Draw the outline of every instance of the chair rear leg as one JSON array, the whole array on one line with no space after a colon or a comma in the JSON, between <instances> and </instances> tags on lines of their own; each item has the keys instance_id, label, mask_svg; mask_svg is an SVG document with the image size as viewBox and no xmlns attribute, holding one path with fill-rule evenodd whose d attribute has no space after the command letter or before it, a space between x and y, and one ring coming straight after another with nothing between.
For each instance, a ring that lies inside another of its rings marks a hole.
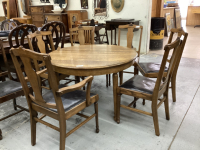
<instances>
[{"instance_id":1,"label":"chair rear leg","mask_svg":"<svg viewBox=\"0 0 200 150\"><path fill-rule=\"evenodd\" d=\"M0 140L4 139L3 138L1 128L0 131Z\"/></svg>"},{"instance_id":2,"label":"chair rear leg","mask_svg":"<svg viewBox=\"0 0 200 150\"><path fill-rule=\"evenodd\" d=\"M123 71L119 72L120 84L121 86L123 83Z\"/></svg>"},{"instance_id":3,"label":"chair rear leg","mask_svg":"<svg viewBox=\"0 0 200 150\"><path fill-rule=\"evenodd\" d=\"M107 75L109 76L109 86L111 86L111 74Z\"/></svg>"},{"instance_id":4,"label":"chair rear leg","mask_svg":"<svg viewBox=\"0 0 200 150\"><path fill-rule=\"evenodd\" d=\"M95 102L94 105L95 112L96 116L95 115L96 125L96 133L99 133L99 128L98 115L98 102Z\"/></svg>"},{"instance_id":5,"label":"chair rear leg","mask_svg":"<svg viewBox=\"0 0 200 150\"><path fill-rule=\"evenodd\" d=\"M38 116L37 112L32 110L31 117L31 121L30 119L31 125L31 143L33 147L36 143L36 125L37 121L35 121L34 117L37 117Z\"/></svg>"},{"instance_id":6,"label":"chair rear leg","mask_svg":"<svg viewBox=\"0 0 200 150\"><path fill-rule=\"evenodd\" d=\"M145 105L145 100L144 98L142 104Z\"/></svg>"},{"instance_id":7,"label":"chair rear leg","mask_svg":"<svg viewBox=\"0 0 200 150\"><path fill-rule=\"evenodd\" d=\"M176 76L174 77L173 75L171 81L172 94L173 102L176 102Z\"/></svg>"},{"instance_id":8,"label":"chair rear leg","mask_svg":"<svg viewBox=\"0 0 200 150\"><path fill-rule=\"evenodd\" d=\"M13 104L14 110L17 110L16 104L17 106L16 102L16 98L13 99Z\"/></svg>"},{"instance_id":9,"label":"chair rear leg","mask_svg":"<svg viewBox=\"0 0 200 150\"><path fill-rule=\"evenodd\" d=\"M165 109L166 117L167 120L170 120L169 108L169 104L168 95L169 94L163 95L166 96L166 100L164 102Z\"/></svg>"},{"instance_id":10,"label":"chair rear leg","mask_svg":"<svg viewBox=\"0 0 200 150\"><path fill-rule=\"evenodd\" d=\"M108 74L106 74L106 87L108 87Z\"/></svg>"}]
</instances>

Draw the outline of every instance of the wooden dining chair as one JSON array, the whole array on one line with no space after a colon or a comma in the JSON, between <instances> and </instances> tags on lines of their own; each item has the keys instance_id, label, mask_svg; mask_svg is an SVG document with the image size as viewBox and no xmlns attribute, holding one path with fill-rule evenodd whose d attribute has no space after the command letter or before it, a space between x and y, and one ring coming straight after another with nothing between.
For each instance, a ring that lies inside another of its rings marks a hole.
<instances>
[{"instance_id":1,"label":"wooden dining chair","mask_svg":"<svg viewBox=\"0 0 200 150\"><path fill-rule=\"evenodd\" d=\"M36 144L36 123L39 122L56 130L60 132L60 150L65 150L65 138L67 137L94 117L96 118L96 132L99 133L98 118L98 95L90 93L91 84L92 84L93 77L91 76L77 84L66 87L65 85L58 85L58 82L54 79L56 79L56 75L53 69L51 62L51 58L49 54L38 53L31 50L27 50L21 47L15 49L11 49L11 55L15 65L18 75L20 78L29 107L30 112L31 132L31 142L33 146ZM66 134L66 121L74 115L78 115L86 119L81 123L73 129ZM50 84L52 89L45 94L42 95L40 78L40 74L47 71L48 72ZM34 95L30 92L26 83L19 64L17 57L20 57L25 67L25 72L32 87ZM89 116L79 113L79 112L94 103L95 108L95 112L93 115ZM46 115L54 119L59 121L59 128L42 120ZM36 69L39 61L45 62L46 68L42 70L33 69L31 62L35 62ZM87 84L87 91L80 90L80 89ZM39 112L45 115L38 117L38 112Z\"/></svg>"},{"instance_id":2,"label":"wooden dining chair","mask_svg":"<svg viewBox=\"0 0 200 150\"><path fill-rule=\"evenodd\" d=\"M0 118L0 121L2 121L19 113L23 111L28 111L27 109L23 107L18 105L16 102L16 98L24 95L24 92L22 86L19 82L13 81L11 77L9 66L5 52L3 46L3 42L4 41L0 40L0 50L2 51L4 63L5 63L6 67L7 70L3 72L0 72L0 77L4 77L4 78L8 77L9 79L10 80L5 80L2 82L0 82L0 104L1 104L5 102L9 101L13 99L13 102L14 110L17 110L18 107L21 110L14 112L15 113L9 115L2 118ZM0 140L2 140L2 132L0 128ZM31 91L30 88L29 90ZM29 88L28 86L27 88Z\"/></svg>"},{"instance_id":3,"label":"wooden dining chair","mask_svg":"<svg viewBox=\"0 0 200 150\"><path fill-rule=\"evenodd\" d=\"M1 31L8 31L13 29L21 24L18 20L8 19L4 20L1 24Z\"/></svg>"},{"instance_id":4,"label":"wooden dining chair","mask_svg":"<svg viewBox=\"0 0 200 150\"><path fill-rule=\"evenodd\" d=\"M61 48L64 48L65 39L66 31L64 23L63 23L59 21L54 21L47 23L42 26L41 31L51 31L53 39L55 50L57 50L59 46L59 44L61 44ZM49 40L47 36L46 39L45 43L49 43Z\"/></svg>"},{"instance_id":5,"label":"wooden dining chair","mask_svg":"<svg viewBox=\"0 0 200 150\"><path fill-rule=\"evenodd\" d=\"M75 42L77 42L81 45L95 44L94 43L94 35L95 27L93 26L81 26L74 28L70 28L69 31L70 29L70 34L71 46L73 46Z\"/></svg>"},{"instance_id":6,"label":"wooden dining chair","mask_svg":"<svg viewBox=\"0 0 200 150\"><path fill-rule=\"evenodd\" d=\"M178 69L182 55L187 39L188 35L182 28L178 29L171 29L171 33L168 42L169 45L171 43L175 35L176 35L181 38L182 38L183 42L182 41L181 47L178 54L177 59L174 70L171 81L171 85L172 93L173 102L176 102L176 78ZM143 76L151 78L157 78L158 74L161 64L159 63L148 62L146 63L139 62L141 63L136 63L136 65L135 65L137 70L135 74L138 74L138 69ZM167 67L165 68L164 77L166 77L167 72L168 68ZM143 105L145 105L145 100L143 100ZM168 61L170 61L169 58Z\"/></svg>"},{"instance_id":7,"label":"wooden dining chair","mask_svg":"<svg viewBox=\"0 0 200 150\"><path fill-rule=\"evenodd\" d=\"M118 46L120 46L121 37L120 39L121 33L121 29L127 29L127 46L128 48L133 48L133 49L134 51L135 49L138 55L133 64L134 68L134 72L121 71L119 74L120 80L120 84L124 83L123 82L123 73L128 73L135 74L133 73L137 70L135 68L136 62L139 62L140 56L141 44L142 40L143 26L131 24L127 24L129 25L120 25L118 28ZM140 30L139 40L139 44L138 49L134 48L133 47L133 42L132 44L134 35L134 30Z\"/></svg>"},{"instance_id":8,"label":"wooden dining chair","mask_svg":"<svg viewBox=\"0 0 200 150\"><path fill-rule=\"evenodd\" d=\"M171 119L170 118L169 114L168 97L168 89L171 77L174 69L174 65L176 64L176 60L180 47L180 45L181 41L179 37L174 42L165 46L164 50L165 50L160 69L156 81L146 77L140 75L136 75L116 88L116 91L114 91L116 99L116 111L117 111L115 119L116 119L117 123L120 123L120 107L136 112L151 116L153 117L154 126L155 130L155 134L158 136L160 135L158 119L158 114L157 110L161 105L164 101L166 117L167 120ZM128 106L121 104L121 95L123 94L144 99L151 101L151 107L152 113L141 110L137 109L131 107L135 101L131 102ZM167 62L167 61L170 51L174 50L173 51L172 57L169 63L169 69L167 70L167 74L164 80L162 80L164 76L163 76Z\"/></svg>"}]
</instances>

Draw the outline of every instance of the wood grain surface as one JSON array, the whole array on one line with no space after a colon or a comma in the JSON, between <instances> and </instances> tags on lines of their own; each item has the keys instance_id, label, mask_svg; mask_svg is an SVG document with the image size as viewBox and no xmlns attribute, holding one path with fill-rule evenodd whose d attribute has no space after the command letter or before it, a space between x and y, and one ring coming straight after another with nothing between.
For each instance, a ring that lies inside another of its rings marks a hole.
<instances>
[{"instance_id":1,"label":"wood grain surface","mask_svg":"<svg viewBox=\"0 0 200 150\"><path fill-rule=\"evenodd\" d=\"M131 66L134 60L137 56L137 52L134 50L130 48L112 45L82 45L80 46L76 46L64 48L50 53L50 55L52 59L52 63L56 72L57 72L70 75L80 75L84 76L93 75L100 75L112 73L116 73L125 69Z\"/></svg>"}]
</instances>

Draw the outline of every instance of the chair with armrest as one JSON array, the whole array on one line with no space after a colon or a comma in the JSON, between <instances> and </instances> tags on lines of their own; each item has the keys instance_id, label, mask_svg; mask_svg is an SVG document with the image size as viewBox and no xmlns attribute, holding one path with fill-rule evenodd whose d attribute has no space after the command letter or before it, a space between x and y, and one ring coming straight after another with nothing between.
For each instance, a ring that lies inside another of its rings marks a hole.
<instances>
[{"instance_id":1,"label":"chair with armrest","mask_svg":"<svg viewBox=\"0 0 200 150\"><path fill-rule=\"evenodd\" d=\"M18 82L12 80L9 67L7 60L7 59L3 46L2 40L0 40L0 48L2 52L5 65L7 70L3 72L0 72L0 77L9 77L9 80L8 80L1 82L0 83L0 104L1 104L8 101L13 99L13 102L14 110L18 110L16 109L18 108L22 109L14 113L0 119L0 121L2 121L25 110L25 111L29 111L27 109L22 107L18 105L17 106L16 99L17 97L25 95L21 84ZM2 132L0 128L0 140L2 140ZM30 88L29 90L31 91ZM29 88L28 86L27 88Z\"/></svg>"},{"instance_id":2,"label":"chair with armrest","mask_svg":"<svg viewBox=\"0 0 200 150\"><path fill-rule=\"evenodd\" d=\"M31 132L31 142L33 146L36 144L36 123L39 122L52 128L60 132L60 150L65 150L65 138L67 137L75 131L94 117L96 118L96 132L99 133L98 118L98 95L90 93L90 90L93 78L92 76L89 77L77 84L66 87L65 85L58 85L58 82L54 79L56 79L56 75L54 71L51 63L51 59L50 55L36 52L19 47L19 48L15 49L11 49L11 55L17 71L19 77L22 84L23 88L29 107L30 112ZM85 118L87 119L81 123L73 129L66 134L66 121L74 115L78 115ZM40 75L44 72L48 72L49 81L51 86L51 90L46 93L42 95L40 80ZM17 57L20 57L25 67L25 72L28 78L33 89L34 95L30 92L24 78ZM79 113L79 112L94 103L95 108L95 112L92 116L88 116ZM59 128L41 119L47 116L59 121ZM38 62L45 62L46 68L42 70L38 68ZM80 89L87 84L87 91L80 90ZM38 112L39 112L45 115L38 117ZM34 62L35 69L34 70L31 62Z\"/></svg>"},{"instance_id":3,"label":"chair with armrest","mask_svg":"<svg viewBox=\"0 0 200 150\"><path fill-rule=\"evenodd\" d=\"M180 48L183 44L179 37L174 42L165 46L164 50L165 50L160 69L156 81L146 77L140 75L136 75L116 88L116 91L113 93L116 93L116 108L117 112L115 118L115 119L119 124L120 122L120 107L136 112L151 116L153 117L154 126L155 130L155 134L158 136L160 135L158 119L158 113L157 111L163 102L165 106L166 118L168 121L170 118L169 114L168 97L168 91L170 80L172 76L174 70L174 66L176 63L177 58ZM137 109L131 107L135 101L131 102L128 106L121 104L121 95L123 94L144 99L151 101L151 107L152 113L141 110ZM163 79L163 75L165 70L165 68L170 51L173 51L172 57L170 61L169 62L169 67L166 74L165 79Z\"/></svg>"},{"instance_id":4,"label":"chair with armrest","mask_svg":"<svg viewBox=\"0 0 200 150\"><path fill-rule=\"evenodd\" d=\"M185 31L182 28L178 29L171 29L171 33L168 42L169 45L171 43L174 37L174 35L176 35L181 38L182 38L183 42L181 47L179 51L176 63L174 67L174 72L172 76L171 82L172 94L173 102L176 102L176 78L178 69L182 55L187 39L188 35L188 33L184 32ZM161 64L160 63L156 63L150 62L145 63L139 62L141 63L136 63L136 69L139 70L143 76L151 78L157 78ZM164 73L164 77L166 77L166 73L168 68L166 66L166 69ZM143 105L145 104L145 100L143 100ZM169 58L168 61L170 61ZM138 75L138 71L137 72Z\"/></svg>"}]
</instances>

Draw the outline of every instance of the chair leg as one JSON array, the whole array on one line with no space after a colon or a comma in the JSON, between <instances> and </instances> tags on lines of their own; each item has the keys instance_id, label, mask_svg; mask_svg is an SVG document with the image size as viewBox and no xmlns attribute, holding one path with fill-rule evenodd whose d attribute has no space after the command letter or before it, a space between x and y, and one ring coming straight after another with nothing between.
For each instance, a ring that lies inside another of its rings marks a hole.
<instances>
[{"instance_id":1,"label":"chair leg","mask_svg":"<svg viewBox=\"0 0 200 150\"><path fill-rule=\"evenodd\" d=\"M117 114L116 119L117 117L117 122L119 125L120 121L120 112L121 98L121 94L118 94L117 97Z\"/></svg>"},{"instance_id":2,"label":"chair leg","mask_svg":"<svg viewBox=\"0 0 200 150\"><path fill-rule=\"evenodd\" d=\"M153 119L155 131L155 133L158 137L160 135L159 126L158 119L157 108L153 109L152 108Z\"/></svg>"},{"instance_id":3,"label":"chair leg","mask_svg":"<svg viewBox=\"0 0 200 150\"><path fill-rule=\"evenodd\" d=\"M31 121L30 119L31 125L31 143L33 147L36 143L36 125L37 121L34 120L34 117L37 117L38 114L36 114L38 113L32 110L31 117Z\"/></svg>"},{"instance_id":4,"label":"chair leg","mask_svg":"<svg viewBox=\"0 0 200 150\"><path fill-rule=\"evenodd\" d=\"M111 74L107 75L109 76L109 86L111 86Z\"/></svg>"},{"instance_id":5,"label":"chair leg","mask_svg":"<svg viewBox=\"0 0 200 150\"><path fill-rule=\"evenodd\" d=\"M138 71L137 67L134 67L134 75L138 75Z\"/></svg>"},{"instance_id":6,"label":"chair leg","mask_svg":"<svg viewBox=\"0 0 200 150\"><path fill-rule=\"evenodd\" d=\"M168 94L164 95L166 96L166 100L164 102L165 107L166 119L169 120L170 120L169 109L169 105Z\"/></svg>"},{"instance_id":7,"label":"chair leg","mask_svg":"<svg viewBox=\"0 0 200 150\"><path fill-rule=\"evenodd\" d=\"M99 128L98 115L98 103L96 101L94 104L95 111L96 117L95 115L96 125L96 133L99 133Z\"/></svg>"},{"instance_id":8,"label":"chair leg","mask_svg":"<svg viewBox=\"0 0 200 150\"><path fill-rule=\"evenodd\" d=\"M123 71L119 72L120 84L121 86L123 83Z\"/></svg>"},{"instance_id":9,"label":"chair leg","mask_svg":"<svg viewBox=\"0 0 200 150\"><path fill-rule=\"evenodd\" d=\"M106 87L108 87L108 74L106 74Z\"/></svg>"},{"instance_id":10,"label":"chair leg","mask_svg":"<svg viewBox=\"0 0 200 150\"><path fill-rule=\"evenodd\" d=\"M142 104L145 105L145 100L144 98Z\"/></svg>"},{"instance_id":11,"label":"chair leg","mask_svg":"<svg viewBox=\"0 0 200 150\"><path fill-rule=\"evenodd\" d=\"M83 81L85 78L84 76L81 77ZM83 89L84 90L87 88L84 86Z\"/></svg>"},{"instance_id":12,"label":"chair leg","mask_svg":"<svg viewBox=\"0 0 200 150\"><path fill-rule=\"evenodd\" d=\"M0 131L0 140L4 139L3 138L1 128Z\"/></svg>"},{"instance_id":13,"label":"chair leg","mask_svg":"<svg viewBox=\"0 0 200 150\"><path fill-rule=\"evenodd\" d=\"M14 110L17 110L16 104L17 106L16 102L16 98L13 99L13 104Z\"/></svg>"},{"instance_id":14,"label":"chair leg","mask_svg":"<svg viewBox=\"0 0 200 150\"><path fill-rule=\"evenodd\" d=\"M66 120L65 122L64 118L59 122L60 124L60 150L65 150L65 146L66 134Z\"/></svg>"},{"instance_id":15,"label":"chair leg","mask_svg":"<svg viewBox=\"0 0 200 150\"><path fill-rule=\"evenodd\" d=\"M176 76L174 77L173 75L171 81L172 94L173 102L176 102Z\"/></svg>"}]
</instances>

